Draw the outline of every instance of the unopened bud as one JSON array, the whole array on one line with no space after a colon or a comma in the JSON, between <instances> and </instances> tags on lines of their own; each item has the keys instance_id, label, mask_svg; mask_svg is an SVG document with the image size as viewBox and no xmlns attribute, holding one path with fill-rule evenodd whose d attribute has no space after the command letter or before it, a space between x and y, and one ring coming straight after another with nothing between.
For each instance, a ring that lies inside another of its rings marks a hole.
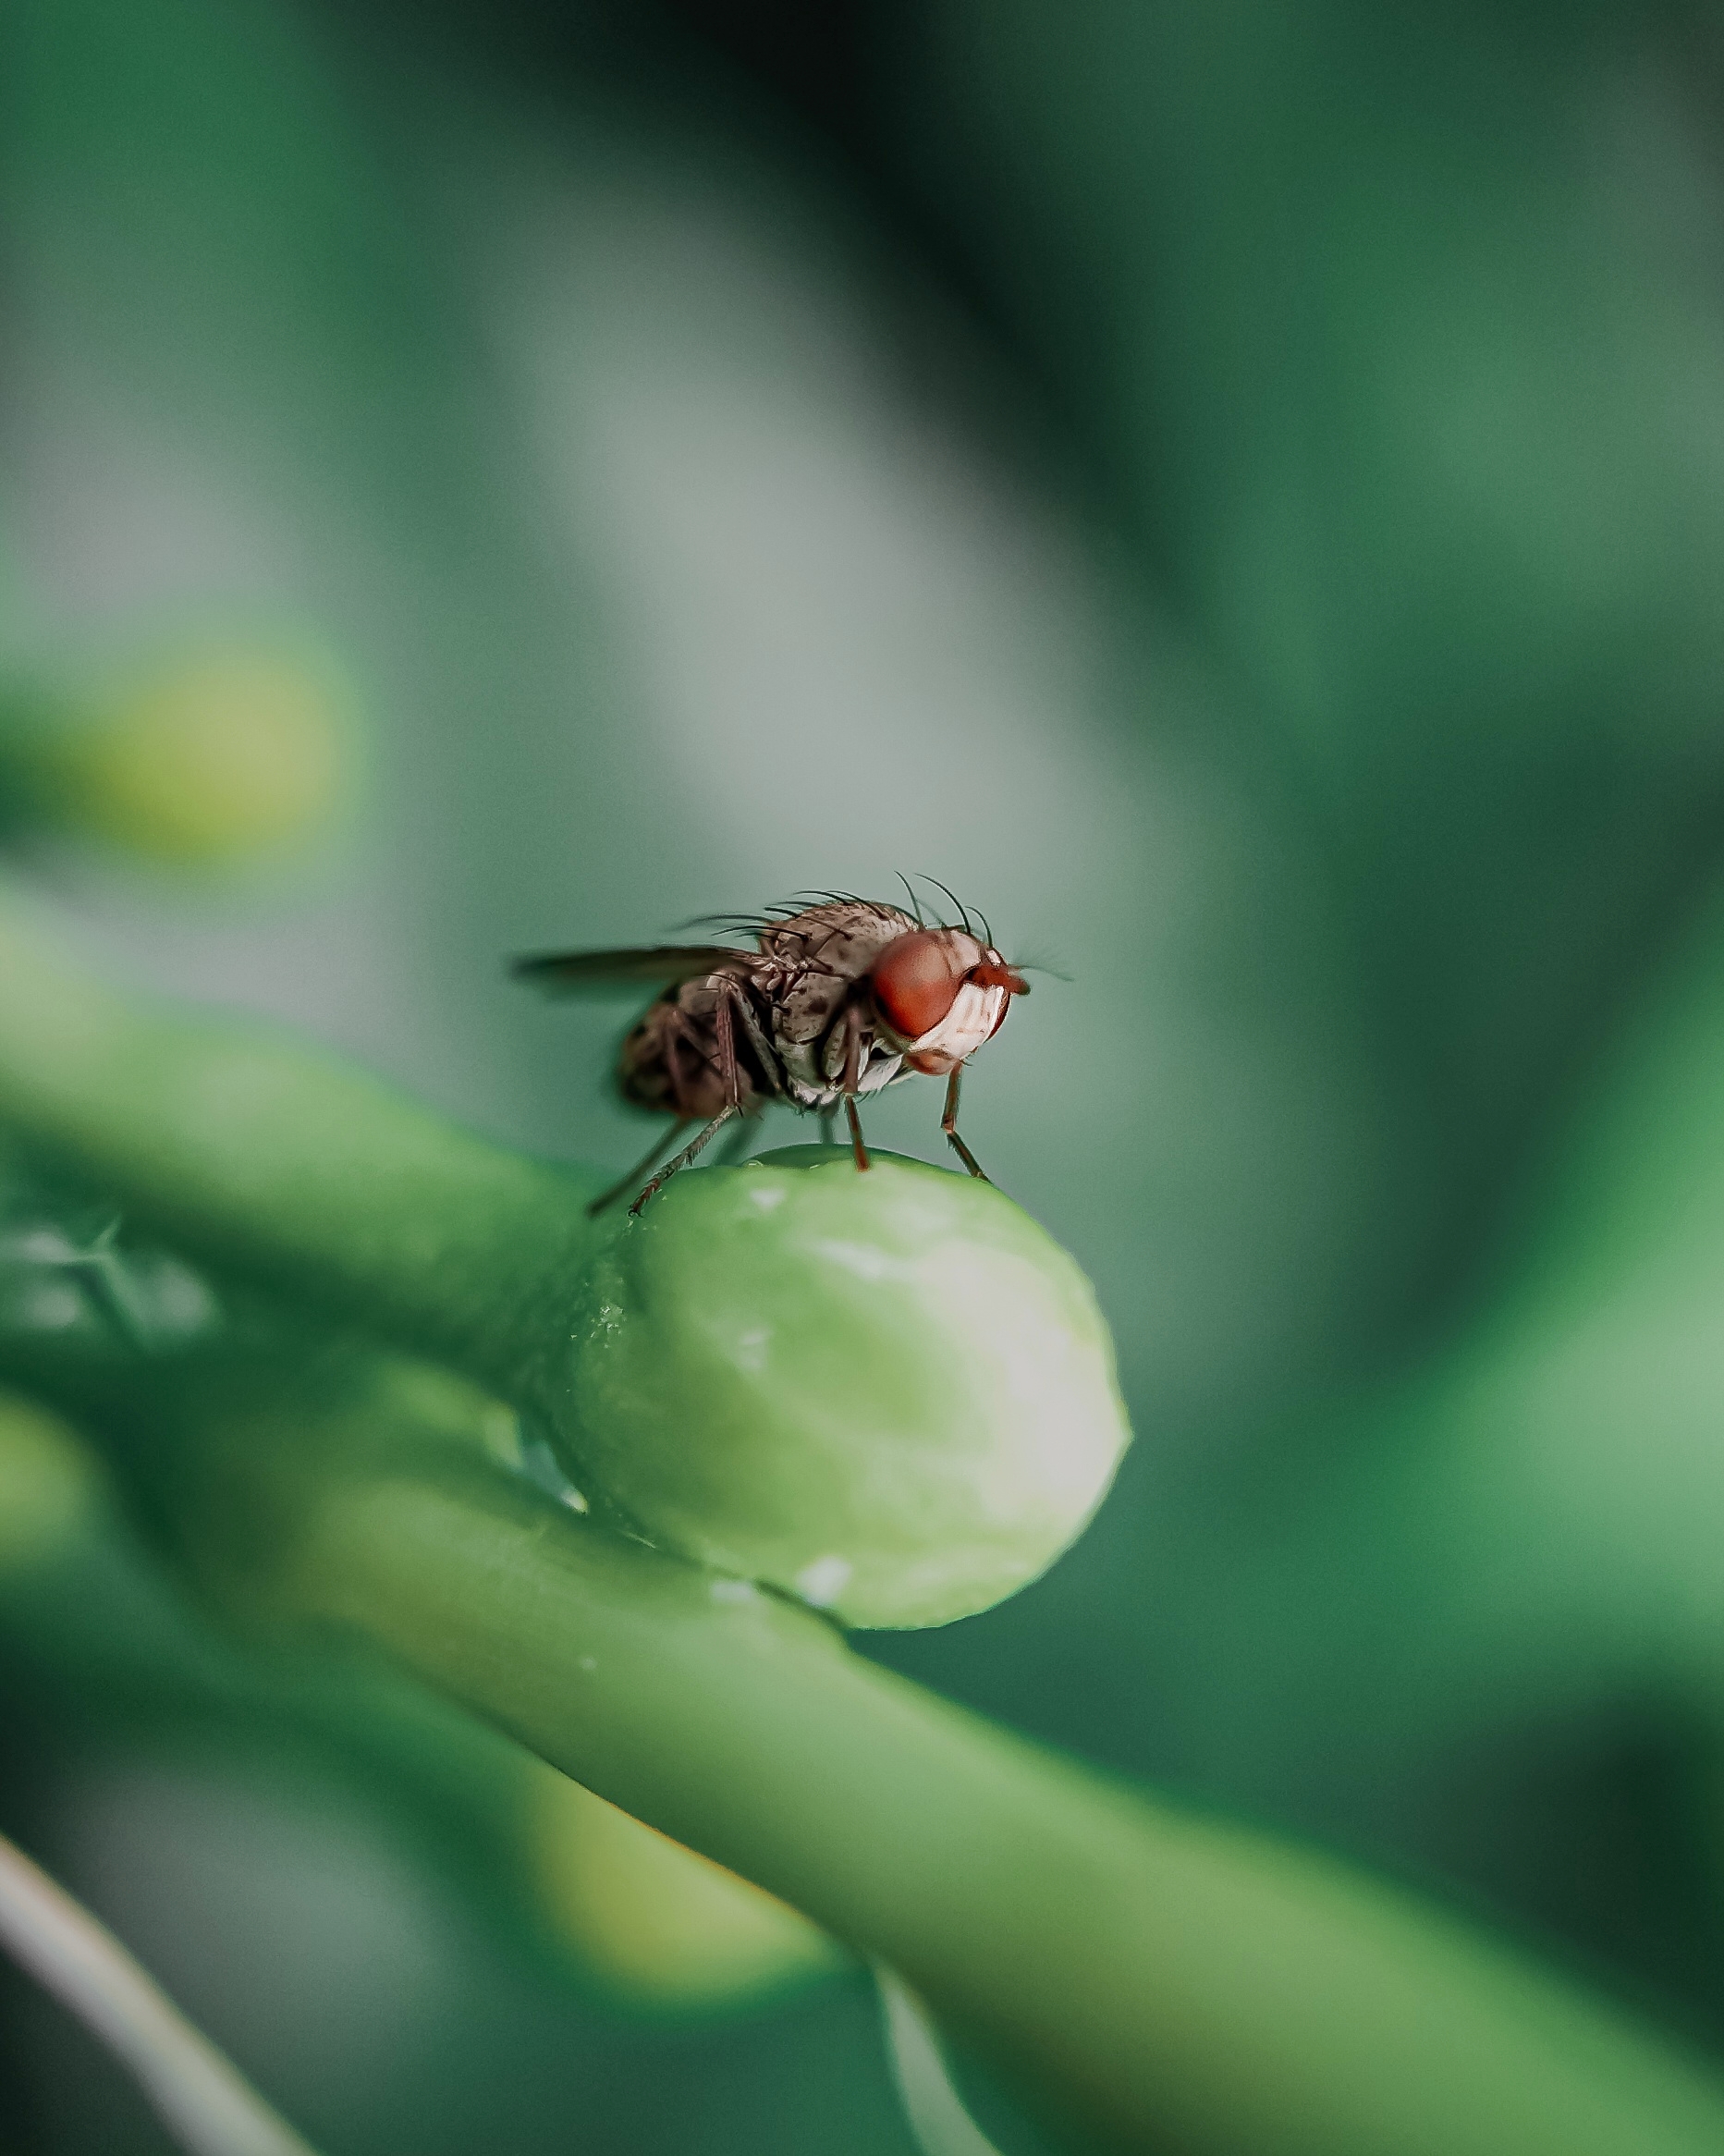
<instances>
[{"instance_id":1,"label":"unopened bud","mask_svg":"<svg viewBox=\"0 0 1724 2156\"><path fill-rule=\"evenodd\" d=\"M583 1488L601 1490L648 1538L742 1577L764 1581L860 1626L923 1626L984 1610L1041 1574L1076 1537L1107 1488L1129 1438L1107 1328L1080 1268L1028 1215L990 1184L878 1153L865 1176L842 1154L798 1149L795 1159L682 1174L636 1219L622 1223L595 1268L576 1338L561 1443L569 1471Z\"/></svg>"}]
</instances>

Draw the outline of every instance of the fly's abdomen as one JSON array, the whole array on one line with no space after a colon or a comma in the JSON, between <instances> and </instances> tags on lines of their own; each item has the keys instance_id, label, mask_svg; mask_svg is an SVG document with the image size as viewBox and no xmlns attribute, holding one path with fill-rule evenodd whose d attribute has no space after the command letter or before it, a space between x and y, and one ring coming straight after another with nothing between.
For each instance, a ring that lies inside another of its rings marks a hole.
<instances>
[{"instance_id":1,"label":"fly's abdomen","mask_svg":"<svg viewBox=\"0 0 1724 2156\"><path fill-rule=\"evenodd\" d=\"M729 985L704 979L685 983L673 994L653 1004L623 1040L617 1077L623 1097L637 1106L689 1120L710 1121L730 1102L732 1080L721 1051L717 1013L720 998L733 995ZM781 1091L776 1073L766 1069L755 1037L757 1031L733 1005L731 1033L736 1094L745 1115L764 1096Z\"/></svg>"}]
</instances>

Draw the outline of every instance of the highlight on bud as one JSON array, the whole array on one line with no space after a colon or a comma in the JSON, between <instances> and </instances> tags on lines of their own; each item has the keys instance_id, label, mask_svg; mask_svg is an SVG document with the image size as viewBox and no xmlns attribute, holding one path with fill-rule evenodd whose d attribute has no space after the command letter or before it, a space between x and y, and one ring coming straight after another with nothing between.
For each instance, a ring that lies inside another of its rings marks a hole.
<instances>
[{"instance_id":1,"label":"highlight on bud","mask_svg":"<svg viewBox=\"0 0 1724 2156\"><path fill-rule=\"evenodd\" d=\"M799 1597L857 1627L936 1624L985 1609L1037 1577L1076 1538L1107 1489L1129 1439L1108 1334L1085 1276L1033 1219L991 1184L885 1154L859 1176L846 1148L800 1147L740 1167L679 1177L639 1218L620 1222L593 1271L575 1332L556 1441L573 1480L617 1508L646 1539Z\"/></svg>"},{"instance_id":2,"label":"highlight on bud","mask_svg":"<svg viewBox=\"0 0 1724 2156\"><path fill-rule=\"evenodd\" d=\"M88 699L39 698L29 720L0 739L0 779L8 779L32 816L153 859L188 865L218 865L281 852L322 827L349 790L356 760L348 694L328 658L306 645L262 640L187 644L146 668L119 675Z\"/></svg>"}]
</instances>

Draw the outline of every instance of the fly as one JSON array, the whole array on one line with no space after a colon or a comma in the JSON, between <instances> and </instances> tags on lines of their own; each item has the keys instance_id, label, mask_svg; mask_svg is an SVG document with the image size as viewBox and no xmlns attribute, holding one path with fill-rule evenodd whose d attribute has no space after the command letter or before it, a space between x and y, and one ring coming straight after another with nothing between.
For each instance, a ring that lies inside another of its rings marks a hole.
<instances>
[{"instance_id":1,"label":"fly","mask_svg":"<svg viewBox=\"0 0 1724 2156\"><path fill-rule=\"evenodd\" d=\"M720 932L752 935L754 950L716 943L548 954L518 960L512 972L553 993L580 995L654 983L661 991L622 1041L617 1077L625 1100L676 1119L636 1168L589 1208L596 1214L630 1190L692 1125L696 1135L645 1183L629 1209L636 1214L674 1173L692 1161L725 1125L778 1100L820 1116L826 1130L841 1107L859 1171L870 1166L858 1100L919 1072L948 1078L941 1129L972 1175L987 1180L956 1127L962 1070L969 1058L999 1029L1014 997L1028 993L1028 983L994 946L985 918L976 925L960 904L961 927L927 924L921 913L841 893L823 893L753 918L715 923Z\"/></svg>"}]
</instances>

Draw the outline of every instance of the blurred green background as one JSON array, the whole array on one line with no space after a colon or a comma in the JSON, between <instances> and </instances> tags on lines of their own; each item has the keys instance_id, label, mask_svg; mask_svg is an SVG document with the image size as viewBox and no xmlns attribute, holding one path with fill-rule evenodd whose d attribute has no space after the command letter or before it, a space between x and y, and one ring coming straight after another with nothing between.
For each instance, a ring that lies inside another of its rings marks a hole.
<instances>
[{"instance_id":1,"label":"blurred green background","mask_svg":"<svg viewBox=\"0 0 1724 2156\"><path fill-rule=\"evenodd\" d=\"M513 950L653 938L695 914L927 870L986 909L1009 951L1054 966L966 1087L966 1133L993 1174L1079 1256L1114 1324L1139 1443L1094 1528L1044 1583L984 1618L863 1649L1085 1758L1344 1850L1467 1907L1714 2049L1724 2040L1724 1032L1706 1033L1724 956L1724 36L1701 7L935 4L274 5L271 0L14 0L0 14L5 370L0 397L0 714L14 741L141 740L79 835L20 817L13 859L124 977L292 1020L489 1132L553 1154L624 1163L642 1135L603 1084L621 1011L542 1008L504 979ZM45 1856L328 2151L907 2151L864 1976L737 1953L709 1985L638 1949L653 1895L595 1916L576 1851L604 1841L497 1743L381 1682L245 1652L207 1627L53 1442L0 1442L0 1490L27 1525L0 1538L0 1824ZM1493 1388L1491 1357L1567 1246L1563 1192L1596 1151L1656 1177L1680 1122L1669 1191L1605 1228L1589 1265L1651 1283L1568 1393ZM165 2147L131 2091L51 2006L0 1978L0 2135L43 2156ZM907 1085L870 1114L878 1143L940 1159L935 1090Z\"/></svg>"}]
</instances>

